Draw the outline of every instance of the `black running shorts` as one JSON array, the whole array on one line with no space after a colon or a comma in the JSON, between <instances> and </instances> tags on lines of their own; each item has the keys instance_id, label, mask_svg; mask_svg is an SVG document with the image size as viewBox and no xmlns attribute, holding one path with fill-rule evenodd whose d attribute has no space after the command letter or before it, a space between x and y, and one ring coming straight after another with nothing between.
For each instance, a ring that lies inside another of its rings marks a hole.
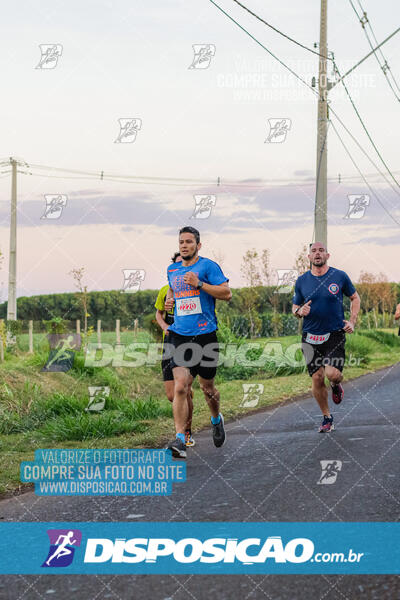
<instances>
[{"instance_id":1,"label":"black running shorts","mask_svg":"<svg viewBox=\"0 0 400 600\"><path fill-rule=\"evenodd\" d=\"M346 335L343 330L340 330L331 332L329 338L323 343L317 344L306 342L307 333L303 331L302 338L302 349L310 377L320 368L328 365L336 368L342 372L344 367L345 357L345 349Z\"/></svg>"},{"instance_id":2,"label":"black running shorts","mask_svg":"<svg viewBox=\"0 0 400 600\"><path fill-rule=\"evenodd\" d=\"M170 363L170 358L166 359L163 359L161 363L163 377L163 381L173 381L173 374L172 369Z\"/></svg>"},{"instance_id":3,"label":"black running shorts","mask_svg":"<svg viewBox=\"0 0 400 600\"><path fill-rule=\"evenodd\" d=\"M166 334L164 343L169 345L166 349L166 356L170 350L171 357L169 361L171 369L178 366L183 366L188 368L194 379L198 375L205 379L211 379L215 378L219 355L219 347L217 339L216 331L195 336L183 336L173 331L169 331L168 336Z\"/></svg>"}]
</instances>

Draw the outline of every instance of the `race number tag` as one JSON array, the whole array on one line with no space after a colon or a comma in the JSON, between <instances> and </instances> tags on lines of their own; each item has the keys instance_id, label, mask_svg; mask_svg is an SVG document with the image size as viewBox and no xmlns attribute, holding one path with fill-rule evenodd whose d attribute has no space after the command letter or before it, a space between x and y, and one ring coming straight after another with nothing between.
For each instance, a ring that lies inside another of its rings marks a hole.
<instances>
[{"instance_id":1,"label":"race number tag","mask_svg":"<svg viewBox=\"0 0 400 600\"><path fill-rule=\"evenodd\" d=\"M183 316L202 313L200 298L198 295L194 297L184 298L178 299L176 300L177 316Z\"/></svg>"},{"instance_id":2,"label":"race number tag","mask_svg":"<svg viewBox=\"0 0 400 600\"><path fill-rule=\"evenodd\" d=\"M308 343L313 344L321 344L325 342L329 339L331 333L321 334L322 335L312 334L308 332L307 333L306 340L304 340Z\"/></svg>"}]
</instances>

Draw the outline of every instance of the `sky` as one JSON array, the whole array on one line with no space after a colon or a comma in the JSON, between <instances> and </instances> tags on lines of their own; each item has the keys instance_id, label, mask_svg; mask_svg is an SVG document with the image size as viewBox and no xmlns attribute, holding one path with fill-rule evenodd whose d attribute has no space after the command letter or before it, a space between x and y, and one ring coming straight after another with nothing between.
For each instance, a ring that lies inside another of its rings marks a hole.
<instances>
[{"instance_id":1,"label":"sky","mask_svg":"<svg viewBox=\"0 0 400 600\"><path fill-rule=\"evenodd\" d=\"M2 51L0 57L3 86L0 158L17 157L21 164L18 175L18 251L17 264L18 296L74 290L70 269L85 267L86 282L91 290L122 289L124 269L144 269L143 289L163 286L170 255L177 249L178 228L187 224L200 229L203 246L200 253L221 263L234 288L245 284L240 269L245 251L270 249L273 269L291 268L302 245L312 240L315 187L317 104L315 95L208 0L185 2L179 0L68 2L29 1L9 6L3 16ZM356 282L361 271L384 272L391 281L400 281L399 244L400 188L387 174L385 179L377 170L386 173L355 114L342 86L338 84L329 93L332 120L328 136L328 243L332 265L347 271ZM398 129L400 106L373 55L348 77L347 86L375 144L399 182ZM247 6L277 28L312 49L319 38L319 1L277 3L271 0L246 0ZM328 45L342 74L368 53L369 45L348 0L328 0ZM252 17L231 0L219 0L219 5L309 84L318 71L318 57L282 37ZM6 162L0 169L0 249L4 256L0 272L0 301L7 299L10 193L9 169ZM379 42L394 31L400 12L398 1L360 0ZM382 46L385 57L400 86L400 34ZM192 68L195 44L211 44L213 54L206 69ZM39 68L42 44L57 45L61 52L53 69ZM59 195L67 201L58 219L43 218L47 196ZM119 143L120 119L138 119L140 127L129 143ZM195 195L216 198L208 218L194 217ZM363 218L348 218L349 197L366 197ZM275 121L283 122L287 130L278 143L269 137ZM37 165L96 173L91 179L75 173L40 169ZM337 130L359 169L368 176L372 191L366 186L336 133ZM130 180L110 180L109 175L153 178L145 184ZM375 164L370 161L337 121L334 111ZM189 181L155 183L155 177L180 179Z\"/></svg>"}]
</instances>

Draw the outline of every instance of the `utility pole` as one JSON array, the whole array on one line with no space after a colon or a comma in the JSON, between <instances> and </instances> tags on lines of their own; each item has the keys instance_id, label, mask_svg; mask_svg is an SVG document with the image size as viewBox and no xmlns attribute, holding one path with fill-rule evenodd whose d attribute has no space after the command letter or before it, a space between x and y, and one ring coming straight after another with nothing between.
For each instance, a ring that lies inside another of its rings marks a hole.
<instances>
[{"instance_id":1,"label":"utility pole","mask_svg":"<svg viewBox=\"0 0 400 600\"><path fill-rule=\"evenodd\" d=\"M316 192L314 221L315 241L323 242L326 248L327 245L327 140L328 118L328 108L327 95L329 88L327 77L327 0L321 0L320 31L319 56L319 72L318 87L319 91L318 108L317 135L316 187Z\"/></svg>"},{"instance_id":2,"label":"utility pole","mask_svg":"<svg viewBox=\"0 0 400 600\"><path fill-rule=\"evenodd\" d=\"M17 161L11 157L10 162L12 168L11 191L11 208L10 231L9 264L8 295L7 320L17 320L16 288L16 248L17 226Z\"/></svg>"}]
</instances>

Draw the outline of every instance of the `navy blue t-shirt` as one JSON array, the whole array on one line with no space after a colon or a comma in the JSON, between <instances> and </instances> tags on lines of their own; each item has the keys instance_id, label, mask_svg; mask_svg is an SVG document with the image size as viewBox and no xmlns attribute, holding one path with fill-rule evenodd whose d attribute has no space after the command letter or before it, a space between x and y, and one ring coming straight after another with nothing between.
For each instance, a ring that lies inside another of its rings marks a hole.
<instances>
[{"instance_id":1,"label":"navy blue t-shirt","mask_svg":"<svg viewBox=\"0 0 400 600\"><path fill-rule=\"evenodd\" d=\"M344 325L343 295L352 296L356 291L348 275L343 271L330 267L327 272L321 276L315 276L309 270L297 279L295 286L295 292L293 298L293 304L298 305L302 305L311 300L309 315L303 318L303 332L308 332L319 335L342 329Z\"/></svg>"}]
</instances>

